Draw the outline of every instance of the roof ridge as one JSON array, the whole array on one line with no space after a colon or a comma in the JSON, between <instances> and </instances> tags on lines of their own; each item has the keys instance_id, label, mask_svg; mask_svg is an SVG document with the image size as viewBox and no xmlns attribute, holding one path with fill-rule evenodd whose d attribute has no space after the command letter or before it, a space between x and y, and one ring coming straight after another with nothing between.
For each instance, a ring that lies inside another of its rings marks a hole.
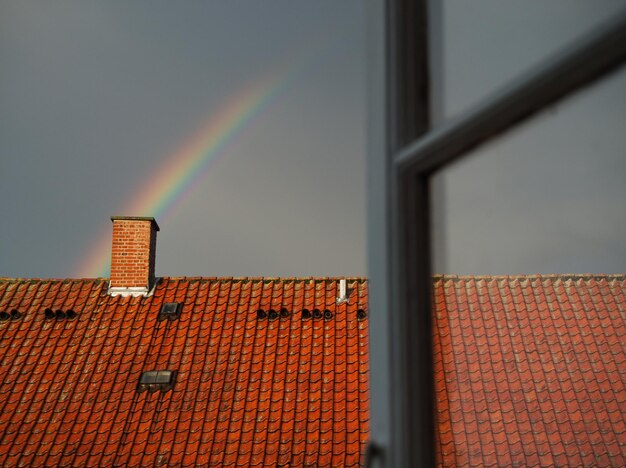
<instances>
[{"instance_id":1,"label":"roof ridge","mask_svg":"<svg viewBox=\"0 0 626 468\"><path fill-rule=\"evenodd\" d=\"M160 278L168 280L231 280L238 281L247 280L282 281L289 281L298 280L302 281L317 280L340 280L344 279L349 280L367 280L368 278L364 276L286 276L282 277L270 276L161 276Z\"/></svg>"},{"instance_id":2,"label":"roof ridge","mask_svg":"<svg viewBox=\"0 0 626 468\"><path fill-rule=\"evenodd\" d=\"M474 279L491 279L495 280L516 279L555 279L568 280L591 279L616 279L614 280L626 279L626 274L597 274L587 273L581 274L566 273L562 274L535 274L489 275L466 275L444 274L433 274L433 279L457 280Z\"/></svg>"},{"instance_id":3,"label":"roof ridge","mask_svg":"<svg viewBox=\"0 0 626 468\"><path fill-rule=\"evenodd\" d=\"M28 278L22 277L5 277L0 277L0 282L88 282L109 281L109 278L98 277L96 278L42 278L32 277Z\"/></svg>"},{"instance_id":4,"label":"roof ridge","mask_svg":"<svg viewBox=\"0 0 626 468\"><path fill-rule=\"evenodd\" d=\"M437 280L443 279L448 280L491 279L495 280L514 279L559 279L563 280L598 279L626 280L626 273L620 274L570 273L562 274L529 274L493 275L468 275L446 274L433 274L432 279ZM173 281L293 281L336 281L344 279L350 281L368 281L367 276L288 276L282 277L262 276L161 276L158 279ZM0 277L0 282L46 282L50 283L65 282L102 282L109 281L109 278L98 277L94 278L33 278L11 277Z\"/></svg>"},{"instance_id":5,"label":"roof ridge","mask_svg":"<svg viewBox=\"0 0 626 468\"><path fill-rule=\"evenodd\" d=\"M244 281L274 281L278 282L283 281L287 282L294 281L335 281L346 280L350 282L367 282L369 278L362 276L333 276L283 277L259 276L258 277L248 276L235 277L231 276L158 276L156 281L223 281L231 281L235 282ZM0 283L70 283L109 282L110 278L28 278L0 277Z\"/></svg>"}]
</instances>

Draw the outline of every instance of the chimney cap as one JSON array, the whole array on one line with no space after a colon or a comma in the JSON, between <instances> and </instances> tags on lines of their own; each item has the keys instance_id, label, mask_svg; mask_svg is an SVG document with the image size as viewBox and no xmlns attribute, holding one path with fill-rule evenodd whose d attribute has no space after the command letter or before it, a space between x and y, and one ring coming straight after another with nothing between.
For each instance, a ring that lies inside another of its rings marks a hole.
<instances>
[{"instance_id":1,"label":"chimney cap","mask_svg":"<svg viewBox=\"0 0 626 468\"><path fill-rule=\"evenodd\" d=\"M111 221L121 220L138 221L150 221L153 225L156 231L160 231L160 229L154 217L147 217L125 216L111 216Z\"/></svg>"}]
</instances>

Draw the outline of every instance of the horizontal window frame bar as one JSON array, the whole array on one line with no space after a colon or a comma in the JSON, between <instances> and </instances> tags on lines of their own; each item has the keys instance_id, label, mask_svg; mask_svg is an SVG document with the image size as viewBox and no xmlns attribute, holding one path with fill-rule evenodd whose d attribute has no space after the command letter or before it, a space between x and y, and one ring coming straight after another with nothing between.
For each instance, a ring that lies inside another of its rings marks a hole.
<instances>
[{"instance_id":1,"label":"horizontal window frame bar","mask_svg":"<svg viewBox=\"0 0 626 468\"><path fill-rule=\"evenodd\" d=\"M395 153L392 161L395 171L399 174L408 172L421 175L429 175L494 137L508 130L520 122L579 89L598 80L626 61L626 8L616 17L543 64L517 78L512 84L497 92L460 117L431 131L423 137Z\"/></svg>"}]
</instances>

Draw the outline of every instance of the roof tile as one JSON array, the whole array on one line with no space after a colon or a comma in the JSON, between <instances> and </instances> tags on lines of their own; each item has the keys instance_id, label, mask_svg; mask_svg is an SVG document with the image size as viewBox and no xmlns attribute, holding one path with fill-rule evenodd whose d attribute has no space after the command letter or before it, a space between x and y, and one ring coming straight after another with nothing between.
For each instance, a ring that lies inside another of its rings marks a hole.
<instances>
[{"instance_id":1,"label":"roof tile","mask_svg":"<svg viewBox=\"0 0 626 468\"><path fill-rule=\"evenodd\" d=\"M0 422L0 464L126 465L264 465L359 466L369 431L369 393L367 321L357 321L357 309L367 309L367 281L348 278L349 303L336 304L337 279L162 278L151 296L134 298L108 297L105 280L0 280L0 309L24 312L22 319L0 323ZM581 465L625 465L626 430L625 281L623 276L570 276L516 277L434 277L433 318L438 460L442 465L481 464L486 466L532 464ZM137 394L136 385L143 370L168 369L179 371L173 391ZM156 320L164 302L182 302L183 314L174 322ZM51 320L44 317L44 308L77 311L75 320ZM310 319L302 316L303 307L312 312ZM256 309L267 311L265 318L257 317Z\"/></svg>"},{"instance_id":2,"label":"roof tile","mask_svg":"<svg viewBox=\"0 0 626 468\"><path fill-rule=\"evenodd\" d=\"M437 454L439 464L524 465L528 464L587 465L623 465L626 460L626 402L626 381L622 363L626 362L624 310L626 278L622 276L583 276L486 277L462 277L436 276L433 285L433 318L436 409L438 415Z\"/></svg>"},{"instance_id":3,"label":"roof tile","mask_svg":"<svg viewBox=\"0 0 626 468\"><path fill-rule=\"evenodd\" d=\"M0 324L1 373L0 404L3 431L0 435L0 464L60 464L93 466L117 464L192 465L237 464L241 466L299 462L320 466L343 465L364 448L365 439L355 439L356 447L346 432L346 424L334 425L334 409L345 408L350 395L345 385L334 386L332 382L363 382L353 392L367 391L367 355L358 351L367 347L366 335L350 332L345 323L356 323L335 305L336 279L279 280L162 278L151 296L135 298L109 297L105 280L0 280L0 309L17 308L26 315L19 321ZM166 369L179 371L173 392L136 393L136 383L144 370ZM367 399L351 396L350 426L367 434ZM158 312L164 302L182 302L182 316L174 322L157 322ZM311 309L330 310L334 318L303 321L299 313L304 304ZM75 310L79 314L73 321L44 319L44 309ZM256 308L277 310L277 320L256 319ZM364 280L356 279L351 281L363 290ZM354 289L351 301L359 300ZM345 356L354 352L348 365Z\"/></svg>"}]
</instances>

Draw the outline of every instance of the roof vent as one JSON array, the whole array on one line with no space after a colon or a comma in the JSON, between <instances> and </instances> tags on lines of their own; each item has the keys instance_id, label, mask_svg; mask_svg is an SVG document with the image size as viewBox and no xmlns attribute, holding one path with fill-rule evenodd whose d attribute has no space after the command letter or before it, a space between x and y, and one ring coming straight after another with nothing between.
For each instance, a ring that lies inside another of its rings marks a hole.
<instances>
[{"instance_id":1,"label":"roof vent","mask_svg":"<svg viewBox=\"0 0 626 468\"><path fill-rule=\"evenodd\" d=\"M72 320L76 318L78 314L74 310L70 309L66 310L59 309L55 311L50 308L46 308L44 311L45 318L49 320L55 319L59 321L64 320ZM23 315L14 309L12 312L12 319L16 320ZM14 311L18 315L14 318L13 316Z\"/></svg>"},{"instance_id":2,"label":"roof vent","mask_svg":"<svg viewBox=\"0 0 626 468\"><path fill-rule=\"evenodd\" d=\"M11 312L11 320L17 320L21 318L22 318L23 314L16 309L13 309Z\"/></svg>"},{"instance_id":3,"label":"roof vent","mask_svg":"<svg viewBox=\"0 0 626 468\"><path fill-rule=\"evenodd\" d=\"M307 319L311 318L311 314L310 310L305 308L305 309L302 310L301 314L303 319Z\"/></svg>"},{"instance_id":4,"label":"roof vent","mask_svg":"<svg viewBox=\"0 0 626 468\"><path fill-rule=\"evenodd\" d=\"M0 321L7 321L11 318L10 314L4 311L3 311L1 312L0 313Z\"/></svg>"},{"instance_id":5,"label":"roof vent","mask_svg":"<svg viewBox=\"0 0 626 468\"><path fill-rule=\"evenodd\" d=\"M257 312L257 318L259 319L263 319L267 317L267 315L265 311L261 309L258 309Z\"/></svg>"},{"instance_id":6,"label":"roof vent","mask_svg":"<svg viewBox=\"0 0 626 468\"><path fill-rule=\"evenodd\" d=\"M160 321L166 320L173 321L179 318L181 314L182 310L182 303L173 302L171 303L167 303L163 304L160 311L157 319Z\"/></svg>"},{"instance_id":7,"label":"roof vent","mask_svg":"<svg viewBox=\"0 0 626 468\"><path fill-rule=\"evenodd\" d=\"M272 320L270 321L277 319L279 315L276 310L272 309L270 309L269 314L269 320Z\"/></svg>"},{"instance_id":8,"label":"roof vent","mask_svg":"<svg viewBox=\"0 0 626 468\"><path fill-rule=\"evenodd\" d=\"M324 317L327 321L328 320L332 319L333 315L331 311L329 309L325 309L324 312Z\"/></svg>"},{"instance_id":9,"label":"roof vent","mask_svg":"<svg viewBox=\"0 0 626 468\"><path fill-rule=\"evenodd\" d=\"M360 320L364 320L367 316L367 314L364 309L358 309L357 312L357 319Z\"/></svg>"},{"instance_id":10,"label":"roof vent","mask_svg":"<svg viewBox=\"0 0 626 468\"><path fill-rule=\"evenodd\" d=\"M316 308L313 311L313 318L318 319L322 317L322 313L320 309Z\"/></svg>"},{"instance_id":11,"label":"roof vent","mask_svg":"<svg viewBox=\"0 0 626 468\"><path fill-rule=\"evenodd\" d=\"M340 290L339 295L336 299L336 303L338 304L347 303L348 301L347 279L341 279L339 282L339 288Z\"/></svg>"},{"instance_id":12,"label":"roof vent","mask_svg":"<svg viewBox=\"0 0 626 468\"><path fill-rule=\"evenodd\" d=\"M281 317L284 318L289 317L290 314L288 309L283 307L280 312Z\"/></svg>"},{"instance_id":13,"label":"roof vent","mask_svg":"<svg viewBox=\"0 0 626 468\"><path fill-rule=\"evenodd\" d=\"M138 392L142 392L146 390L151 393L155 392L159 390L164 393L172 389L175 383L177 371L161 370L159 371L147 371L142 374L137 388Z\"/></svg>"}]
</instances>

